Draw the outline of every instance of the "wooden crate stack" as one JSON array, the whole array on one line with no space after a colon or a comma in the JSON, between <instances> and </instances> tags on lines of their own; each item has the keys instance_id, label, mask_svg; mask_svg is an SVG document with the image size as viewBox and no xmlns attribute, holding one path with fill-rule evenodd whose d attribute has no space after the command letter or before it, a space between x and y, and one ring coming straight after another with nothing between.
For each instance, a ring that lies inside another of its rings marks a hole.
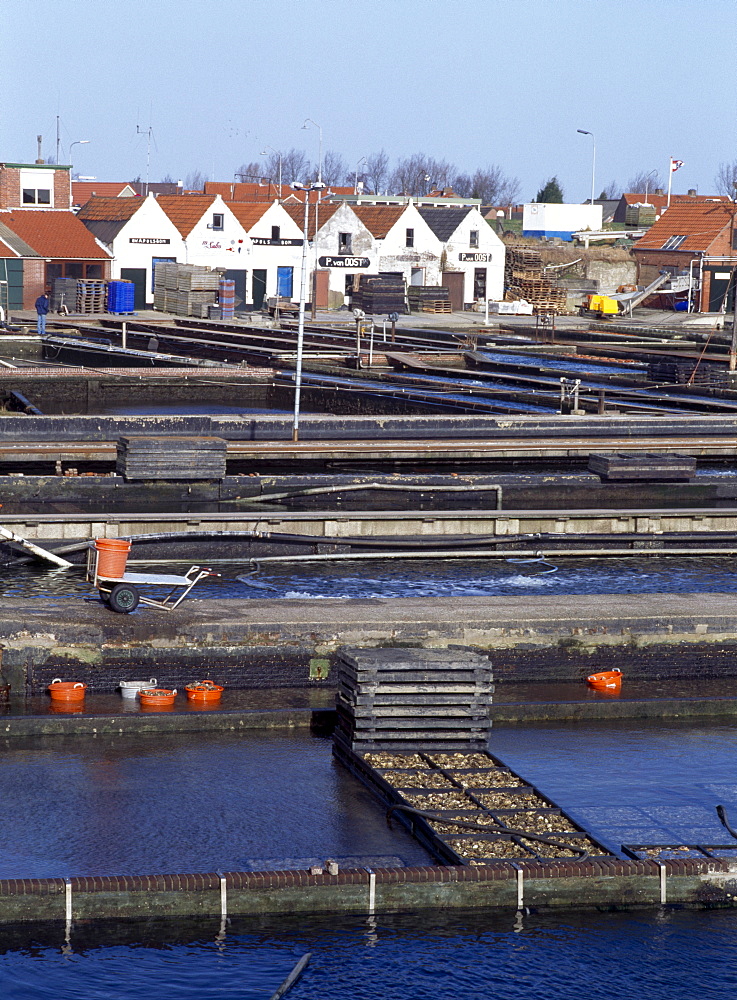
<instances>
[{"instance_id":1,"label":"wooden crate stack","mask_svg":"<svg viewBox=\"0 0 737 1000\"><path fill-rule=\"evenodd\" d=\"M76 285L76 313L89 314L103 313L107 311L107 284L104 280L88 279L78 279Z\"/></svg>"},{"instance_id":2,"label":"wooden crate stack","mask_svg":"<svg viewBox=\"0 0 737 1000\"><path fill-rule=\"evenodd\" d=\"M589 455L588 470L598 474L603 481L690 481L696 476L696 457L686 456L651 454L593 454Z\"/></svg>"},{"instance_id":3,"label":"wooden crate stack","mask_svg":"<svg viewBox=\"0 0 737 1000\"><path fill-rule=\"evenodd\" d=\"M165 262L155 265L154 304L155 309L185 316L194 316L198 318L207 318L210 306L216 303L219 283L221 273L202 266Z\"/></svg>"},{"instance_id":4,"label":"wooden crate stack","mask_svg":"<svg viewBox=\"0 0 737 1000\"><path fill-rule=\"evenodd\" d=\"M338 722L335 738L356 751L387 749L439 749L468 750L486 747L491 726L489 714L493 692L491 663L486 657L463 651L389 648L373 649L344 648L339 653L337 706Z\"/></svg>"},{"instance_id":5,"label":"wooden crate stack","mask_svg":"<svg viewBox=\"0 0 737 1000\"><path fill-rule=\"evenodd\" d=\"M449 288L442 286L419 286L410 285L407 290L409 306L412 312L423 312L437 314L449 314L451 309Z\"/></svg>"},{"instance_id":6,"label":"wooden crate stack","mask_svg":"<svg viewBox=\"0 0 737 1000\"><path fill-rule=\"evenodd\" d=\"M129 436L118 439L116 471L127 480L204 480L221 479L225 477L227 444L224 439L215 437L167 436Z\"/></svg>"},{"instance_id":7,"label":"wooden crate stack","mask_svg":"<svg viewBox=\"0 0 737 1000\"><path fill-rule=\"evenodd\" d=\"M394 312L402 314L408 313L407 288L404 278L386 275L362 275L355 275L352 302L353 308L361 309L368 315L387 315Z\"/></svg>"},{"instance_id":8,"label":"wooden crate stack","mask_svg":"<svg viewBox=\"0 0 737 1000\"><path fill-rule=\"evenodd\" d=\"M506 296L508 300L523 299L532 305L535 313L559 313L566 311L566 289L558 286L556 282L545 275L544 267L540 251L532 247L511 245L506 248L505 273Z\"/></svg>"}]
</instances>

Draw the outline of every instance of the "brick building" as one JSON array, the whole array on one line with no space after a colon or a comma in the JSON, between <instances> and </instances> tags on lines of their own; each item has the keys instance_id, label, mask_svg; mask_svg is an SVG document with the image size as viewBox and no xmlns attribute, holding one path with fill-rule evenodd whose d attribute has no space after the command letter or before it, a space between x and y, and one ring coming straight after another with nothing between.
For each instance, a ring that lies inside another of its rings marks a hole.
<instances>
[{"instance_id":1,"label":"brick building","mask_svg":"<svg viewBox=\"0 0 737 1000\"><path fill-rule=\"evenodd\" d=\"M69 211L72 206L71 183L71 167L40 163L31 164L13 163L0 163L0 210L21 209L47 210L52 209Z\"/></svg>"},{"instance_id":2,"label":"brick building","mask_svg":"<svg viewBox=\"0 0 737 1000\"><path fill-rule=\"evenodd\" d=\"M638 282L646 285L664 270L676 275L691 275L692 299L694 311L717 312L734 308L734 284L731 271L737 266L737 205L731 202L713 201L671 203L670 207L637 243L632 251L638 265Z\"/></svg>"}]
</instances>

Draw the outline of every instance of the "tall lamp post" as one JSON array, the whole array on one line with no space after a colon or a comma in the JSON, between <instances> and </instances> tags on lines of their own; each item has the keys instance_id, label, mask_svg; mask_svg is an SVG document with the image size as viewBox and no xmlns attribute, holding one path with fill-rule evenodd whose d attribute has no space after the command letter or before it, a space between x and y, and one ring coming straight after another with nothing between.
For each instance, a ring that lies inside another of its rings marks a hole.
<instances>
[{"instance_id":1,"label":"tall lamp post","mask_svg":"<svg viewBox=\"0 0 737 1000\"><path fill-rule=\"evenodd\" d=\"M271 150L278 155L278 195L280 202L282 197L282 153L269 145L267 145L264 151L260 152L262 156L266 156L268 150Z\"/></svg>"},{"instance_id":2,"label":"tall lamp post","mask_svg":"<svg viewBox=\"0 0 737 1000\"><path fill-rule=\"evenodd\" d=\"M357 195L358 193L358 177L359 169L361 165L367 163L367 157L363 156L356 165L355 171L354 184L354 194Z\"/></svg>"},{"instance_id":3,"label":"tall lamp post","mask_svg":"<svg viewBox=\"0 0 737 1000\"><path fill-rule=\"evenodd\" d=\"M309 194L311 190L321 191L326 186L320 181L309 184L302 184L294 181L290 186L295 190L300 190L304 192L304 208L303 241L301 264L300 293L298 320L298 331L295 388L292 440L296 443L299 439L299 426L304 334L307 270L308 225L309 211Z\"/></svg>"},{"instance_id":4,"label":"tall lamp post","mask_svg":"<svg viewBox=\"0 0 737 1000\"><path fill-rule=\"evenodd\" d=\"M71 168L72 164L72 149L74 145L81 144L88 144L91 140L76 140L70 144L69 150L70 166ZM70 170L70 175L73 175L73 170Z\"/></svg>"},{"instance_id":5,"label":"tall lamp post","mask_svg":"<svg viewBox=\"0 0 737 1000\"><path fill-rule=\"evenodd\" d=\"M594 134L592 132L585 130L577 129L577 133L591 136L592 140L592 163L591 186L591 204L593 207L595 196L595 174L596 152L596 143Z\"/></svg>"},{"instance_id":6,"label":"tall lamp post","mask_svg":"<svg viewBox=\"0 0 737 1000\"><path fill-rule=\"evenodd\" d=\"M317 184L320 186L317 190L322 190L325 186L322 182L322 127L311 118L306 118L301 129L307 129L312 125L318 129L319 135L318 172ZM315 264L314 273L316 273L317 267L317 232L319 228L319 203L320 197L319 193L315 205ZM315 279L313 275L313 293L311 297L311 317L314 321L316 315ZM312 188L316 188L313 183Z\"/></svg>"}]
</instances>

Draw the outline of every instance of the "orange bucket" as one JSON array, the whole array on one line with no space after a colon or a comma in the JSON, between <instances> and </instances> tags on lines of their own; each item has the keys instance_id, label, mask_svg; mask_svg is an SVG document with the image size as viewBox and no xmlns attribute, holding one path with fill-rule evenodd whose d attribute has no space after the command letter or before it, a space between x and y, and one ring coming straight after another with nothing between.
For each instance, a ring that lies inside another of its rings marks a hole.
<instances>
[{"instance_id":1,"label":"orange bucket","mask_svg":"<svg viewBox=\"0 0 737 1000\"><path fill-rule=\"evenodd\" d=\"M196 702L211 702L219 700L222 696L224 687L216 684L211 681L207 680L195 682L186 686L185 688L188 700Z\"/></svg>"},{"instance_id":2,"label":"orange bucket","mask_svg":"<svg viewBox=\"0 0 737 1000\"><path fill-rule=\"evenodd\" d=\"M587 677L587 683L591 686L599 690L612 691L618 691L621 687L621 670L616 669L593 674Z\"/></svg>"},{"instance_id":3,"label":"orange bucket","mask_svg":"<svg viewBox=\"0 0 737 1000\"><path fill-rule=\"evenodd\" d=\"M124 575L127 561L131 546L131 542L118 539L105 539L101 538L95 540L95 547L98 553L97 570L98 576L114 579L119 579Z\"/></svg>"},{"instance_id":4,"label":"orange bucket","mask_svg":"<svg viewBox=\"0 0 737 1000\"><path fill-rule=\"evenodd\" d=\"M84 700L87 685L81 682L64 682L59 677L52 681L48 688L52 701L65 702L80 702Z\"/></svg>"},{"instance_id":5,"label":"orange bucket","mask_svg":"<svg viewBox=\"0 0 737 1000\"><path fill-rule=\"evenodd\" d=\"M139 700L141 705L150 708L154 708L169 707L173 705L177 694L177 689L147 688L139 690Z\"/></svg>"}]
</instances>

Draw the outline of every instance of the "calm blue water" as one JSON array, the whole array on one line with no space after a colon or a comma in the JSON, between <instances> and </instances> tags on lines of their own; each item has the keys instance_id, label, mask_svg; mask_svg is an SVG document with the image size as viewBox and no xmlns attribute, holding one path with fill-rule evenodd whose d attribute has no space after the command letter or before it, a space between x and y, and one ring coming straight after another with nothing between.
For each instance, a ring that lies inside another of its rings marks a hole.
<instances>
[{"instance_id":1,"label":"calm blue water","mask_svg":"<svg viewBox=\"0 0 737 1000\"><path fill-rule=\"evenodd\" d=\"M547 574L542 564L516 564L497 559L423 560L371 560L300 564L264 564L261 572L251 576L253 568L247 563L217 567L223 578L202 581L186 601L217 598L339 598L550 595L581 594L737 592L737 560L730 557L665 557L578 560L549 557L547 561L558 570ZM97 599L79 570L59 571L27 566L16 569L0 568L0 598L62 598ZM180 572L180 564L150 566L152 572ZM132 571L143 572L148 568L138 564L131 566Z\"/></svg>"},{"instance_id":2,"label":"calm blue water","mask_svg":"<svg viewBox=\"0 0 737 1000\"><path fill-rule=\"evenodd\" d=\"M88 930L72 931L71 946L64 955L63 930L54 942L29 943L0 955L0 979L5 1000L267 1000L304 952L313 953L303 977L288 994L289 1000L546 1000L680 1000L726 1000L737 992L737 915L733 911L545 916L450 915L441 911L418 918L378 918L375 925L356 919L250 924L241 922L219 943L216 925L196 933L163 935L152 925L142 929L139 943L96 946Z\"/></svg>"}]
</instances>

